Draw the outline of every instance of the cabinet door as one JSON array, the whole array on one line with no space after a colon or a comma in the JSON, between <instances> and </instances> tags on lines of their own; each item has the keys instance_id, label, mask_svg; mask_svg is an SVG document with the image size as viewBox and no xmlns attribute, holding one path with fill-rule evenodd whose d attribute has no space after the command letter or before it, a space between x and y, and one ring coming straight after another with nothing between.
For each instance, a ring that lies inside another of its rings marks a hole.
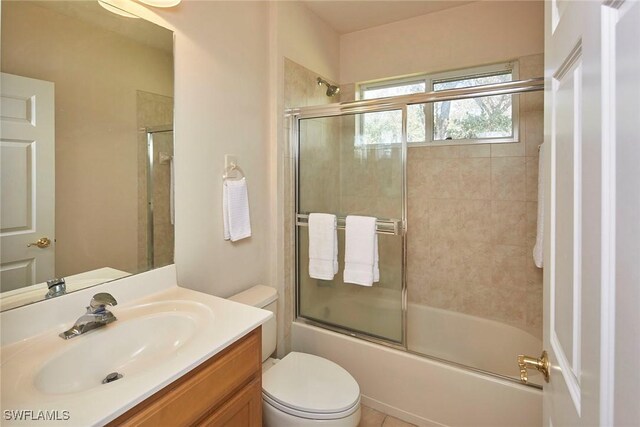
<instances>
[{"instance_id":1,"label":"cabinet door","mask_svg":"<svg viewBox=\"0 0 640 427\"><path fill-rule=\"evenodd\" d=\"M219 409L198 424L201 427L258 427L262 426L262 397L261 382L260 378L256 378L239 392Z\"/></svg>"}]
</instances>

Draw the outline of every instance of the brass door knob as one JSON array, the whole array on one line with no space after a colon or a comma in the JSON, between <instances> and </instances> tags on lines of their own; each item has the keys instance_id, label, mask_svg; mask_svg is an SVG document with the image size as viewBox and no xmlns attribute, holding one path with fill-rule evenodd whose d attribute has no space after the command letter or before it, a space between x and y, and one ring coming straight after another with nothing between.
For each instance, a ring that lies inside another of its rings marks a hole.
<instances>
[{"instance_id":1,"label":"brass door knob","mask_svg":"<svg viewBox=\"0 0 640 427\"><path fill-rule=\"evenodd\" d=\"M36 246L39 248L46 248L50 246L51 242L51 240L50 239L46 237L41 237L37 242L31 243L28 244L27 247Z\"/></svg>"},{"instance_id":2,"label":"brass door knob","mask_svg":"<svg viewBox=\"0 0 640 427\"><path fill-rule=\"evenodd\" d=\"M520 369L520 378L522 382L526 384L528 381L528 377L527 368L534 368L543 374L544 378L547 383L549 382L550 369L550 364L548 358L547 352L543 351L540 358L535 358L528 356L523 355L519 355L517 358L518 365Z\"/></svg>"}]
</instances>

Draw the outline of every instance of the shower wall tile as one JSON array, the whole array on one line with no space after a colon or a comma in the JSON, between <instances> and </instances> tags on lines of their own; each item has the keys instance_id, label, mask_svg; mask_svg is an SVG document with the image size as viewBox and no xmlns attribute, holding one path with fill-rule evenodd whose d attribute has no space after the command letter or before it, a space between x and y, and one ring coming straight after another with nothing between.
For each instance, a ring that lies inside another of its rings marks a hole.
<instances>
[{"instance_id":1,"label":"shower wall tile","mask_svg":"<svg viewBox=\"0 0 640 427\"><path fill-rule=\"evenodd\" d=\"M491 201L487 200L459 200L459 219L458 228L456 232L458 236L465 236L465 240L476 242L491 243Z\"/></svg>"},{"instance_id":2,"label":"shower wall tile","mask_svg":"<svg viewBox=\"0 0 640 427\"><path fill-rule=\"evenodd\" d=\"M533 92L521 95L521 99L523 99L523 103L521 106L521 112L543 111L544 105L544 92Z\"/></svg>"},{"instance_id":3,"label":"shower wall tile","mask_svg":"<svg viewBox=\"0 0 640 427\"><path fill-rule=\"evenodd\" d=\"M527 238L535 238L537 233L537 218L538 202L526 202L526 209L527 213L526 214L527 218L526 235Z\"/></svg>"},{"instance_id":4,"label":"shower wall tile","mask_svg":"<svg viewBox=\"0 0 640 427\"><path fill-rule=\"evenodd\" d=\"M491 174L492 198L496 200L526 200L526 180L525 157L501 157L501 158L491 158Z\"/></svg>"},{"instance_id":5,"label":"shower wall tile","mask_svg":"<svg viewBox=\"0 0 640 427\"><path fill-rule=\"evenodd\" d=\"M493 286L492 255L493 245L489 243L477 241L472 241L461 244L457 268L459 272L459 277L460 283L468 284L473 283L483 286Z\"/></svg>"},{"instance_id":6,"label":"shower wall tile","mask_svg":"<svg viewBox=\"0 0 640 427\"><path fill-rule=\"evenodd\" d=\"M423 147L408 146L408 157L409 157L417 161L417 160L421 160L433 157L433 153L432 148L426 149Z\"/></svg>"},{"instance_id":7,"label":"shower wall tile","mask_svg":"<svg viewBox=\"0 0 640 427\"><path fill-rule=\"evenodd\" d=\"M432 199L429 204L429 224L428 237L431 239L449 239L455 241L464 241L483 242L490 243L491 239L491 201L477 200L460 200Z\"/></svg>"},{"instance_id":8,"label":"shower wall tile","mask_svg":"<svg viewBox=\"0 0 640 427\"><path fill-rule=\"evenodd\" d=\"M520 142L513 143L497 144L491 144L491 157L513 157L524 156L525 152L525 144L523 140L520 140Z\"/></svg>"},{"instance_id":9,"label":"shower wall tile","mask_svg":"<svg viewBox=\"0 0 640 427\"><path fill-rule=\"evenodd\" d=\"M429 151L431 152L431 158L440 158L445 159L456 158L460 157L460 146L453 145L451 146L429 147Z\"/></svg>"},{"instance_id":10,"label":"shower wall tile","mask_svg":"<svg viewBox=\"0 0 640 427\"><path fill-rule=\"evenodd\" d=\"M459 163L458 159L452 158L432 158L425 161L422 178L425 192L432 198L452 199L459 197L460 186Z\"/></svg>"},{"instance_id":11,"label":"shower wall tile","mask_svg":"<svg viewBox=\"0 0 640 427\"><path fill-rule=\"evenodd\" d=\"M525 240L527 232L527 209L526 202L520 201L507 201L493 200L491 217L492 221L492 236L494 244L503 245L521 245Z\"/></svg>"},{"instance_id":12,"label":"shower wall tile","mask_svg":"<svg viewBox=\"0 0 640 427\"><path fill-rule=\"evenodd\" d=\"M526 156L530 156L534 157L538 156L538 146L543 143L544 137L543 114L543 110L530 111L525 114L525 143L526 147L525 152Z\"/></svg>"},{"instance_id":13,"label":"shower wall tile","mask_svg":"<svg viewBox=\"0 0 640 427\"><path fill-rule=\"evenodd\" d=\"M531 202L537 201L538 193L538 156L534 157L526 157L525 160L526 180L525 184L526 188L526 200Z\"/></svg>"},{"instance_id":14,"label":"shower wall tile","mask_svg":"<svg viewBox=\"0 0 640 427\"><path fill-rule=\"evenodd\" d=\"M491 157L491 144L480 144L474 145L471 144L459 146L459 157L464 158L474 158L478 157L480 158L487 157ZM427 152L430 150L416 150L419 151L423 151Z\"/></svg>"},{"instance_id":15,"label":"shower wall tile","mask_svg":"<svg viewBox=\"0 0 640 427\"><path fill-rule=\"evenodd\" d=\"M479 157L477 158L463 158L459 159L459 172L460 176L459 189L459 194L462 199L474 199L491 200L491 160L487 157Z\"/></svg>"},{"instance_id":16,"label":"shower wall tile","mask_svg":"<svg viewBox=\"0 0 640 427\"><path fill-rule=\"evenodd\" d=\"M542 338L542 270L535 267L532 258L537 222L537 148L543 137L543 93L531 93L520 96L520 142L509 144L488 144L430 147L409 147L407 170L408 188L407 283L409 301L494 320L522 329L537 337ZM520 78L543 76L543 55L520 58Z\"/></svg>"},{"instance_id":17,"label":"shower wall tile","mask_svg":"<svg viewBox=\"0 0 640 427\"><path fill-rule=\"evenodd\" d=\"M527 271L526 270L526 247L513 245L497 245L494 247L493 268L493 285L498 288L505 289L511 288L524 289L526 282Z\"/></svg>"}]
</instances>

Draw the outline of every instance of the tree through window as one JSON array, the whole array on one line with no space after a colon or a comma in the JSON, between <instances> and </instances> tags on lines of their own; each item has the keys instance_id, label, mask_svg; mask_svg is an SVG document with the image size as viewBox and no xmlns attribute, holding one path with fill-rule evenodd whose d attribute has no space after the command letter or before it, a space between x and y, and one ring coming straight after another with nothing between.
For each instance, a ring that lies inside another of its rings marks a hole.
<instances>
[{"instance_id":1,"label":"tree through window","mask_svg":"<svg viewBox=\"0 0 640 427\"><path fill-rule=\"evenodd\" d=\"M432 143L513 142L517 140L517 96L509 95L500 95L449 101L438 102L431 104L409 105L407 111L407 139L409 144ZM360 99L369 99L477 86L512 81L516 75L514 64L510 63L434 75L427 75L410 78L360 85ZM363 114L359 127L359 132L356 144L360 146L382 145L401 143L401 133L399 111L389 111Z\"/></svg>"}]
</instances>

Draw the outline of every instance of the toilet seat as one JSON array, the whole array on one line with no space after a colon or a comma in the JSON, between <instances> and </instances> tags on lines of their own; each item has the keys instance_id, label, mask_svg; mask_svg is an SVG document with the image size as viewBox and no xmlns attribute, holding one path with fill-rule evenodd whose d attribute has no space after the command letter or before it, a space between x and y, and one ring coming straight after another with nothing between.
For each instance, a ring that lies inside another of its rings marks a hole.
<instances>
[{"instance_id":1,"label":"toilet seat","mask_svg":"<svg viewBox=\"0 0 640 427\"><path fill-rule=\"evenodd\" d=\"M309 419L326 420L344 418L352 414L358 410L360 401L360 390L356 381L348 372L338 365L324 358L304 353L292 352L264 373L262 384L264 401L278 410L297 417Z\"/></svg>"}]
</instances>

